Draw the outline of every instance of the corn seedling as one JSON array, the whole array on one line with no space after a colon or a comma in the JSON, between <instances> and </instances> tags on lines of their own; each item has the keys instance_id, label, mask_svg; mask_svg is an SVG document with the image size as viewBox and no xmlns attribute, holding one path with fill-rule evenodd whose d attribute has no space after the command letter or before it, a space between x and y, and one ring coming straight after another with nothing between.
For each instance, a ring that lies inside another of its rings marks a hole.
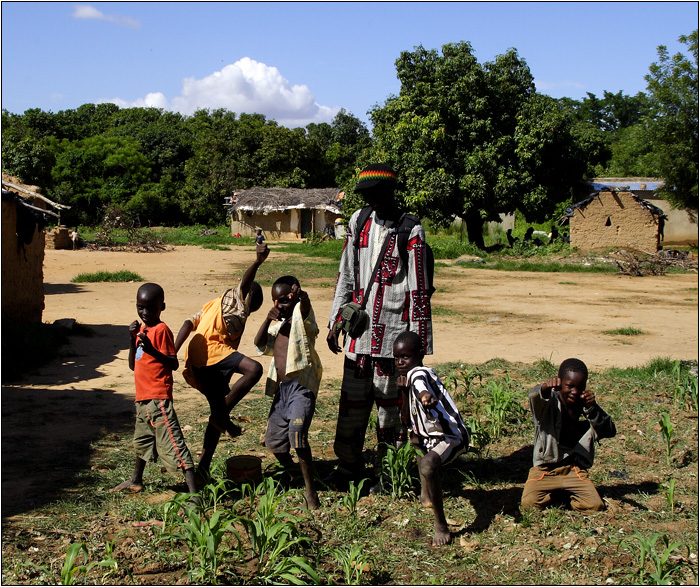
<instances>
[{"instance_id":1,"label":"corn seedling","mask_svg":"<svg viewBox=\"0 0 700 587\"><path fill-rule=\"evenodd\" d=\"M223 510L213 510L208 516L203 506L194 504L188 501L189 494L180 494L171 500L168 515L171 523L170 530L170 538L183 541L188 547L187 569L191 581L218 584L217 571L222 558L231 551L222 547L222 542L228 530L237 540L240 548L240 538L233 528L233 518Z\"/></svg>"},{"instance_id":2,"label":"corn seedling","mask_svg":"<svg viewBox=\"0 0 700 587\"><path fill-rule=\"evenodd\" d=\"M283 582L297 584L306 584L302 576L306 576L313 582L318 583L320 576L304 557L295 555L300 548L311 543L310 539L300 533L299 528L302 519L280 509L280 505L286 494L279 491L280 485L271 478L265 478L261 484L253 490L249 490L252 495L259 495L257 508L252 511L250 517L240 517L239 520L245 529L251 544L252 553L257 562L255 568L256 580L263 583Z\"/></svg>"},{"instance_id":3,"label":"corn seedling","mask_svg":"<svg viewBox=\"0 0 700 587\"><path fill-rule=\"evenodd\" d=\"M386 444L387 451L382 460L382 476L390 493L393 498L399 498L406 494L412 489L413 483L412 473L415 467L415 450L410 443L406 443L399 448Z\"/></svg>"},{"instance_id":4,"label":"corn seedling","mask_svg":"<svg viewBox=\"0 0 700 587\"><path fill-rule=\"evenodd\" d=\"M486 401L483 406L483 413L488 422L487 426L491 437L495 439L499 438L502 434L507 424L511 422L517 423L521 422L526 413L525 409L521 406L519 395L512 389L513 385L508 375L501 381L490 380L485 388L487 396Z\"/></svg>"},{"instance_id":5,"label":"corn seedling","mask_svg":"<svg viewBox=\"0 0 700 587\"><path fill-rule=\"evenodd\" d=\"M689 556L690 552L688 546L677 542L672 542L667 535L659 533L648 539L635 532L631 539L638 541L635 546L624 540L619 541L618 546L623 546L636 556L638 569L629 575L636 578L641 585L649 583L661 585L677 584L685 578L684 569L689 569L697 579L697 574L689 561L685 558L673 554L680 548L684 546ZM660 537L664 550L658 553L656 544Z\"/></svg>"},{"instance_id":6,"label":"corn seedling","mask_svg":"<svg viewBox=\"0 0 700 587\"><path fill-rule=\"evenodd\" d=\"M355 544L350 547L340 547L333 550L333 556L340 565L344 575L344 585L360 585L363 572L369 571L370 557L363 554L364 545L359 544Z\"/></svg>"},{"instance_id":7,"label":"corn seedling","mask_svg":"<svg viewBox=\"0 0 700 587\"><path fill-rule=\"evenodd\" d=\"M671 463L672 441L674 428L672 424L668 413L664 412L656 423L658 423L660 428L660 434L664 443L666 459L666 463L669 467ZM651 422L649 428L650 430L655 423L656 422Z\"/></svg>"},{"instance_id":8,"label":"corn seedling","mask_svg":"<svg viewBox=\"0 0 700 587\"><path fill-rule=\"evenodd\" d=\"M66 552L63 566L61 570L61 585L73 585L76 577L81 574L86 576L94 566L101 567L109 569L103 577L103 582L108 575L117 570L118 564L116 560L113 556L113 543L108 542L105 546L107 556L102 560L88 563L89 552L85 543L74 543L69 546ZM77 564L81 553L85 564Z\"/></svg>"},{"instance_id":9,"label":"corn seedling","mask_svg":"<svg viewBox=\"0 0 700 587\"><path fill-rule=\"evenodd\" d=\"M342 505L347 509L353 520L356 520L355 516L362 489L366 480L367 479L363 479L356 485L354 481L350 481L347 494L342 497Z\"/></svg>"},{"instance_id":10,"label":"corn seedling","mask_svg":"<svg viewBox=\"0 0 700 587\"><path fill-rule=\"evenodd\" d=\"M487 448L489 443L491 442L491 436L487 428L478 417L478 415L474 414L467 419L465 423L470 433L470 451L476 452L479 462L481 462L488 452Z\"/></svg>"},{"instance_id":11,"label":"corn seedling","mask_svg":"<svg viewBox=\"0 0 700 587\"><path fill-rule=\"evenodd\" d=\"M674 513L676 503L675 498L675 491L676 479L672 478L667 482L660 485L660 487L664 489L664 493L666 497L671 513Z\"/></svg>"},{"instance_id":12,"label":"corn seedling","mask_svg":"<svg viewBox=\"0 0 700 587\"><path fill-rule=\"evenodd\" d=\"M452 388L452 395L456 397L462 391L466 394L471 393L471 386L473 381L478 378L481 384L482 378L482 374L478 368L479 367L471 367L469 368L456 370L449 373L445 378L445 385L448 389Z\"/></svg>"}]
</instances>

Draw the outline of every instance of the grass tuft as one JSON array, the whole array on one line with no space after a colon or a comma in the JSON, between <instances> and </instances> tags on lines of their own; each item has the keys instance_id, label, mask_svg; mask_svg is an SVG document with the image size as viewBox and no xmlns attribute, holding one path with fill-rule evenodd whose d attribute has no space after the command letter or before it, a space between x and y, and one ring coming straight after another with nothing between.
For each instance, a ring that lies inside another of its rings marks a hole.
<instances>
[{"instance_id":1,"label":"grass tuft","mask_svg":"<svg viewBox=\"0 0 700 587\"><path fill-rule=\"evenodd\" d=\"M123 271L112 272L102 271L90 273L82 273L71 279L71 282L76 283L118 282L142 282L146 280L138 274L127 270L121 270Z\"/></svg>"}]
</instances>

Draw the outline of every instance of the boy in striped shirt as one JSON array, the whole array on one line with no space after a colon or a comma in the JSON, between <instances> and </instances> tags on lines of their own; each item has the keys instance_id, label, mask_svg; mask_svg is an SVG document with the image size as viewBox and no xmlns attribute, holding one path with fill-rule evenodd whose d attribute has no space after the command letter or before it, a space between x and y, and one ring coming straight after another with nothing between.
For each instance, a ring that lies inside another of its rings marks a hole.
<instances>
[{"instance_id":1,"label":"boy in striped shirt","mask_svg":"<svg viewBox=\"0 0 700 587\"><path fill-rule=\"evenodd\" d=\"M467 450L469 443L469 434L453 400L433 369L423 366L423 352L421 339L415 332L405 331L396 338L393 348L395 365L398 372L397 384L402 396L401 416L405 425L411 429L411 442L422 456L417 457L421 486L420 502L425 507L432 506L434 514L434 535L432 543L436 546L448 544L451 538L444 512L441 482L439 472L441 465L450 463Z\"/></svg>"}]
</instances>

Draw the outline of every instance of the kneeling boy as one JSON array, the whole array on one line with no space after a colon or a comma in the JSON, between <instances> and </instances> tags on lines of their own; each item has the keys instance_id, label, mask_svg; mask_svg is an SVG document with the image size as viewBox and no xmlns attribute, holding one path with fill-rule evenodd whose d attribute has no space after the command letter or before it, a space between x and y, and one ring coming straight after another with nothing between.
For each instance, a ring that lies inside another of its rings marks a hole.
<instances>
[{"instance_id":1,"label":"kneeling boy","mask_svg":"<svg viewBox=\"0 0 700 587\"><path fill-rule=\"evenodd\" d=\"M293 464L289 448L295 448L305 484L305 498L310 509L317 509L320 505L315 485L311 451L308 441L308 431L314 413L316 399L322 374L321 362L315 350L315 341L319 331L307 293L301 290L298 280L292 276L283 276L272 285L272 296L274 304L256 335L254 342L260 354L272 355L265 392L274 398L269 416L265 444L287 471Z\"/></svg>"},{"instance_id":2,"label":"kneeling boy","mask_svg":"<svg viewBox=\"0 0 700 587\"><path fill-rule=\"evenodd\" d=\"M434 513L434 529L433 546L448 544L451 538L444 512L441 482L439 474L440 467L451 462L467 450L469 443L469 434L453 400L434 370L422 364L424 354L420 337L414 332L407 331L400 334L394 342L393 351L396 368L398 372L397 385L402 394L402 421L411 428L411 442L422 455L417 458L421 483L421 504L426 507L432 505Z\"/></svg>"},{"instance_id":3,"label":"kneeling boy","mask_svg":"<svg viewBox=\"0 0 700 587\"><path fill-rule=\"evenodd\" d=\"M586 388L588 373L586 365L578 359L572 358L564 361L559 368L558 376L534 387L529 394L530 405L535 427L533 462L522 494L521 507L542 509L551 503L553 492L560 491L568 495L572 509L586 512L603 510L605 505L589 477L588 470L593 465L595 441L616 436L616 429L611 417L595 402L595 394Z\"/></svg>"}]
</instances>

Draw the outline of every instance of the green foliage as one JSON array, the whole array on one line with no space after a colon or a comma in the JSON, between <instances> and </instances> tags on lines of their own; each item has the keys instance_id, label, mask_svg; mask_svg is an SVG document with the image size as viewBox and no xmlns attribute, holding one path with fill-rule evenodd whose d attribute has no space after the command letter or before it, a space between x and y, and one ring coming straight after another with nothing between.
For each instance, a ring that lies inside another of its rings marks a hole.
<instances>
[{"instance_id":1,"label":"green foliage","mask_svg":"<svg viewBox=\"0 0 700 587\"><path fill-rule=\"evenodd\" d=\"M664 443L666 459L666 464L670 466L671 462L672 445L672 441L674 429L668 413L664 412L661 416L658 421L650 423L649 429L651 429L654 424L658 424L660 434Z\"/></svg>"},{"instance_id":2,"label":"green foliage","mask_svg":"<svg viewBox=\"0 0 700 587\"><path fill-rule=\"evenodd\" d=\"M691 59L680 53L670 56L666 47L662 45L658 47L658 61L649 66L649 74L645 76L648 91L655 104L653 116L648 121L649 132L648 136L656 155L660 174L666 181L660 193L676 207L698 210L698 61L698 28L689 35L679 37L679 42L687 46Z\"/></svg>"},{"instance_id":3,"label":"green foliage","mask_svg":"<svg viewBox=\"0 0 700 587\"><path fill-rule=\"evenodd\" d=\"M523 422L527 413L520 402L520 394L511 378L507 373L502 379L490 380L480 391L483 401L480 414L486 419L488 433L492 439L500 438L508 424L519 424Z\"/></svg>"},{"instance_id":4,"label":"green foliage","mask_svg":"<svg viewBox=\"0 0 700 587\"><path fill-rule=\"evenodd\" d=\"M684 547L689 555L689 547L678 542L674 542L665 534L657 533L649 539L636 532L632 537L636 544L632 544L626 540L619 541L619 546L623 546L635 556L638 569L629 575L643 584L667 585L684 583L686 569L691 571L697 579L697 575L692 565L682 557L674 556L675 552ZM660 537L663 549L660 553L656 545Z\"/></svg>"},{"instance_id":5,"label":"green foliage","mask_svg":"<svg viewBox=\"0 0 700 587\"><path fill-rule=\"evenodd\" d=\"M340 564L344 580L342 584L349 585L361 585L363 569L370 563L371 559L364 551L365 545L357 543L349 547L345 546L333 549L333 555L336 561Z\"/></svg>"},{"instance_id":6,"label":"green foliage","mask_svg":"<svg viewBox=\"0 0 700 587\"><path fill-rule=\"evenodd\" d=\"M644 334L644 331L635 327L623 327L615 329L603 331L603 334L612 335L635 336L639 335Z\"/></svg>"},{"instance_id":7,"label":"green foliage","mask_svg":"<svg viewBox=\"0 0 700 587\"><path fill-rule=\"evenodd\" d=\"M666 497L671 513L674 513L676 502L675 497L675 493L676 479L670 478L668 482L660 484L660 488L664 490L664 494Z\"/></svg>"},{"instance_id":8,"label":"green foliage","mask_svg":"<svg viewBox=\"0 0 700 587\"><path fill-rule=\"evenodd\" d=\"M121 270L116 272L111 272L103 271L88 273L81 273L71 279L71 283L84 283L107 282L141 282L145 281L139 274L126 270Z\"/></svg>"},{"instance_id":9,"label":"green foliage","mask_svg":"<svg viewBox=\"0 0 700 587\"><path fill-rule=\"evenodd\" d=\"M698 377L693 375L682 365L681 361L677 360L673 364L673 377L675 381L675 386L672 393L674 401L687 409L691 410L698 411Z\"/></svg>"},{"instance_id":10,"label":"green foliage","mask_svg":"<svg viewBox=\"0 0 700 587\"><path fill-rule=\"evenodd\" d=\"M356 519L357 507L361 495L362 489L367 479L363 479L356 485L354 481L350 481L348 491L342 498L342 505L346 508L352 519Z\"/></svg>"},{"instance_id":11,"label":"green foliage","mask_svg":"<svg viewBox=\"0 0 700 587\"><path fill-rule=\"evenodd\" d=\"M399 170L406 204L410 210L442 226L447 225L455 214L465 220L470 242L483 249L482 225L485 221L498 219L499 214L519 209L534 220L547 214L558 200L570 197L570 189L583 173L580 154L572 136L569 117L555 100L536 93L530 69L513 48L484 65L477 63L470 43L444 44L442 54L419 46L412 52L404 51L396 62L397 75L401 84L400 93L370 111L377 143L364 159L385 160Z\"/></svg>"},{"instance_id":12,"label":"green foliage","mask_svg":"<svg viewBox=\"0 0 700 587\"><path fill-rule=\"evenodd\" d=\"M413 483L413 478L412 474L415 468L415 450L410 443L406 443L398 448L392 445L386 444L386 453L382 459L382 478L384 489L390 494L392 498L399 498L405 495L412 489Z\"/></svg>"}]
</instances>

